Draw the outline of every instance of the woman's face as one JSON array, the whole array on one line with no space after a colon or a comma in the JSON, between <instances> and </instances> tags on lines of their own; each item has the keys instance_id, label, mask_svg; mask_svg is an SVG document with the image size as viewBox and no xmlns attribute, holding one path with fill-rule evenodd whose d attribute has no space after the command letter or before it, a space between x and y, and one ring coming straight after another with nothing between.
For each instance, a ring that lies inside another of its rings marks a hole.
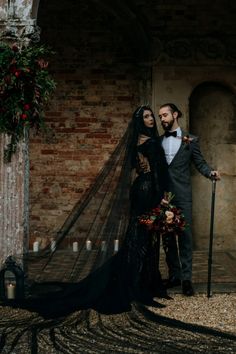
<instances>
[{"instance_id":1,"label":"woman's face","mask_svg":"<svg viewBox=\"0 0 236 354\"><path fill-rule=\"evenodd\" d=\"M147 128L153 128L154 126L154 118L153 113L149 110L144 110L143 114L143 118L144 124Z\"/></svg>"}]
</instances>

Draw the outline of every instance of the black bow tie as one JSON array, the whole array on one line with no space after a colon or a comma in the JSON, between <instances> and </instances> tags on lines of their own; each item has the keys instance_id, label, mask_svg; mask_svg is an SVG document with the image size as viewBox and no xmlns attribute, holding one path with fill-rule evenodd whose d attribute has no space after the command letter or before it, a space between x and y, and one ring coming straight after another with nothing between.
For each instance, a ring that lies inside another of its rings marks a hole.
<instances>
[{"instance_id":1,"label":"black bow tie","mask_svg":"<svg viewBox=\"0 0 236 354\"><path fill-rule=\"evenodd\" d=\"M164 137L168 137L167 138L171 136L176 137L177 137L177 131L172 131L174 132L169 131L165 131L164 135L166 136Z\"/></svg>"}]
</instances>

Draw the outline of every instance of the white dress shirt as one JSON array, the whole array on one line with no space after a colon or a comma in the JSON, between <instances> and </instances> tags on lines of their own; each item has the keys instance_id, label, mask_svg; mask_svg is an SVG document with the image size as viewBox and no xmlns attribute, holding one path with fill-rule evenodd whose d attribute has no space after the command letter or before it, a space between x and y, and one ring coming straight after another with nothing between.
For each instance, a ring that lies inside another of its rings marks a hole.
<instances>
[{"instance_id":1,"label":"white dress shirt","mask_svg":"<svg viewBox=\"0 0 236 354\"><path fill-rule=\"evenodd\" d=\"M181 133L181 128L179 127L175 130L177 133L177 137L170 136L168 138L164 136L162 143L163 149L164 149L167 163L170 164L175 156L181 145L182 140L181 139L182 134Z\"/></svg>"}]
</instances>

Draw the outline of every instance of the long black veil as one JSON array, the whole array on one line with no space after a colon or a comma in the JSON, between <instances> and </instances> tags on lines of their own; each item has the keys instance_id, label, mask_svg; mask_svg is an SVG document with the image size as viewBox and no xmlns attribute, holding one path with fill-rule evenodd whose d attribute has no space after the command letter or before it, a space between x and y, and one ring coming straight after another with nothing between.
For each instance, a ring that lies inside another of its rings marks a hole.
<instances>
[{"instance_id":1,"label":"long black veil","mask_svg":"<svg viewBox=\"0 0 236 354\"><path fill-rule=\"evenodd\" d=\"M143 113L145 109L151 110L149 106L145 105L137 108L132 117L130 122L118 144L88 191L71 212L58 232L55 240L44 249L36 253L29 253L24 256L24 263L27 274L28 283L61 282L78 282L86 277L100 267L112 257L122 246L125 236L131 213L130 206L130 190L132 182L132 174L136 172L137 162L136 158L137 154L136 148L139 134L141 133L149 136L158 135L156 121L153 128L146 128L143 122Z\"/></svg>"},{"instance_id":2,"label":"long black veil","mask_svg":"<svg viewBox=\"0 0 236 354\"><path fill-rule=\"evenodd\" d=\"M103 315L91 310L76 311L69 316L63 318L45 319L36 313L12 307L2 307L0 322L0 352L9 353L82 353L87 352L92 353L117 352L130 353L153 352L186 353L209 352L225 353L225 347L235 350L236 344L236 339L235 335L218 331L201 326L193 325L170 319L159 314L155 314L143 306L133 305L131 311L116 315ZM55 243L36 253L30 252L24 255L24 264L30 289L34 283L41 284L62 282L67 283L77 283L94 273L116 255L117 249L122 247L130 215L129 191L131 182L133 141L133 128L131 122L120 142L106 163L90 189L81 201L74 208L58 233ZM74 241L76 246L76 252L72 251Z\"/></svg>"},{"instance_id":3,"label":"long black veil","mask_svg":"<svg viewBox=\"0 0 236 354\"><path fill-rule=\"evenodd\" d=\"M129 192L131 181L131 158L130 156L132 143L132 122L131 122L121 140L95 180L92 186L84 196L80 202L76 205L58 232L55 240L44 249L38 252L31 252L24 255L24 264L27 271L27 280L30 285L32 282L43 283L52 281L69 282L78 282L100 267L120 249L124 238L129 219Z\"/></svg>"}]
</instances>

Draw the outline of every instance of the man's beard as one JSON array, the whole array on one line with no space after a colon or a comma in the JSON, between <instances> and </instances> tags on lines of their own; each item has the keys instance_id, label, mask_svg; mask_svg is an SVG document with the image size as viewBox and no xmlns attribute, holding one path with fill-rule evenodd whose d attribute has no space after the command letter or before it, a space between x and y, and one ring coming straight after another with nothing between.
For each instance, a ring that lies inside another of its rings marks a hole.
<instances>
[{"instance_id":1,"label":"man's beard","mask_svg":"<svg viewBox=\"0 0 236 354\"><path fill-rule=\"evenodd\" d=\"M162 122L161 124L164 130L166 131L170 131L172 128L174 123L174 119L171 120L173 121L167 122Z\"/></svg>"}]
</instances>

